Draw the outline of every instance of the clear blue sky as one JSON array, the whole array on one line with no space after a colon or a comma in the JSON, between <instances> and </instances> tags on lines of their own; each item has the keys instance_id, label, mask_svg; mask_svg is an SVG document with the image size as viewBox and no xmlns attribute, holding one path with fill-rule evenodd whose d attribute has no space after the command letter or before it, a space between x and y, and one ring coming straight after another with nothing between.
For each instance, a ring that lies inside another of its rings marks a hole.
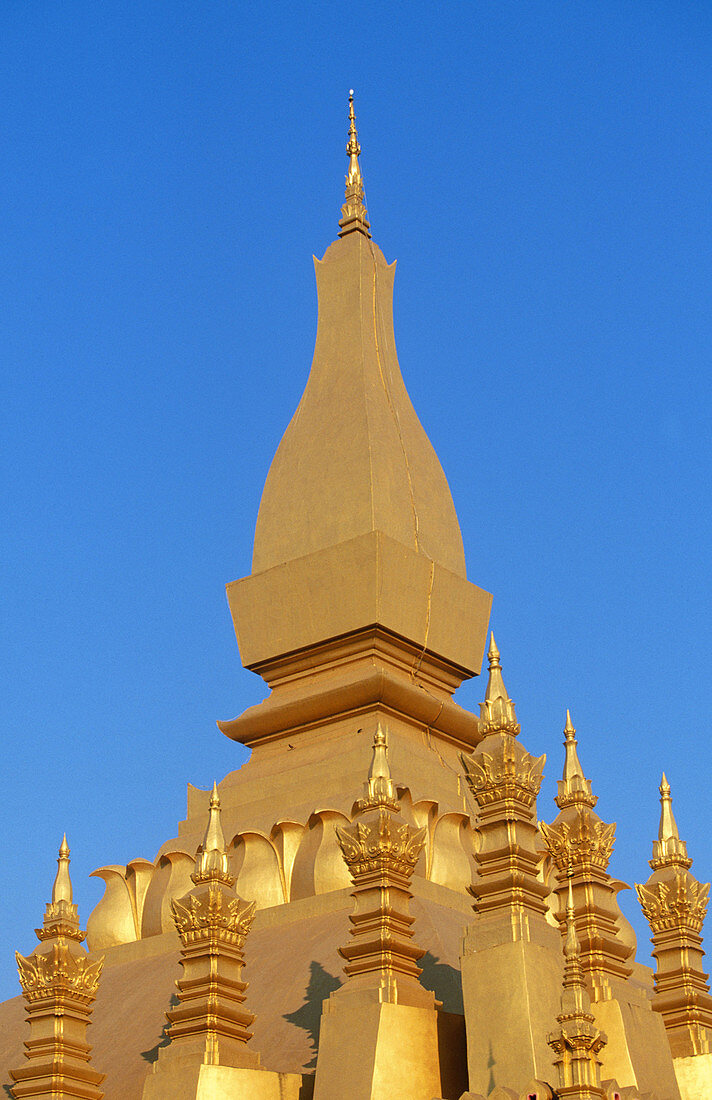
<instances>
[{"instance_id":1,"label":"clear blue sky","mask_svg":"<svg viewBox=\"0 0 712 1100\"><path fill-rule=\"evenodd\" d=\"M643 882L657 825L660 770L671 780L678 821L701 879L710 879L711 673L710 431L712 102L710 96L712 9L708 2L528 2L307 4L6 2L1 7L0 321L3 526L2 538L3 934L0 997L16 993L13 950L29 951L51 887L63 829L72 847L75 892L84 922L103 891L90 869L154 854L184 815L186 782L205 787L241 763L241 751L214 727L263 697L263 683L240 667L223 585L249 571L255 518L268 464L301 393L311 361L317 314L312 262L334 238L344 186L347 88L356 88L362 161L373 233L389 260L397 257L396 334L405 382L449 478L463 530L470 578L494 593L493 625L528 750L549 755L538 814L551 821L566 706L570 707L602 818L619 822L612 873ZM648 958L647 928L630 893L623 904L638 928L641 958ZM475 708L484 690L480 679L461 690L460 702Z\"/></svg>"}]
</instances>

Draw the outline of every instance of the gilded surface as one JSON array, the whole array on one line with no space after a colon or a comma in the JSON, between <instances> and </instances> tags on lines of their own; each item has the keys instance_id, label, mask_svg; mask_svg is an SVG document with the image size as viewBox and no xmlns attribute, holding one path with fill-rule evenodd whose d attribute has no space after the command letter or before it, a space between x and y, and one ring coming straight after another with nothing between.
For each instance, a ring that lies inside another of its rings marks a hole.
<instances>
[{"instance_id":1,"label":"gilded surface","mask_svg":"<svg viewBox=\"0 0 712 1100\"><path fill-rule=\"evenodd\" d=\"M654 933L673 928L688 928L697 933L701 932L708 905L709 884L700 884L691 874L677 870L670 880L654 882L650 885L635 885L642 910Z\"/></svg>"},{"instance_id":2,"label":"gilded surface","mask_svg":"<svg viewBox=\"0 0 712 1100\"><path fill-rule=\"evenodd\" d=\"M712 1048L712 999L704 970L701 932L708 904L710 884L700 884L689 869L692 863L685 844L680 838L672 807L670 787L664 774L660 786L661 815L657 839L653 842L653 854L650 863L653 872L645 885L635 885L641 907L653 934L653 954L657 963L654 984L653 1008L662 1015L673 1055L679 1058L708 1054Z\"/></svg>"},{"instance_id":3,"label":"gilded surface","mask_svg":"<svg viewBox=\"0 0 712 1100\"><path fill-rule=\"evenodd\" d=\"M247 903L237 896L233 899L226 897L217 884L209 884L206 892L198 896L190 894L182 901L174 899L171 904L177 930L185 944L192 942L208 931L218 932L229 942L242 947L255 915L256 902Z\"/></svg>"},{"instance_id":4,"label":"gilded surface","mask_svg":"<svg viewBox=\"0 0 712 1100\"><path fill-rule=\"evenodd\" d=\"M542 822L540 827L557 868L565 872L571 864L584 871L594 867L606 870L614 847L616 823L606 824L587 808L576 806L574 820L565 820L549 825Z\"/></svg>"},{"instance_id":5,"label":"gilded surface","mask_svg":"<svg viewBox=\"0 0 712 1100\"><path fill-rule=\"evenodd\" d=\"M502 679L500 655L492 632L488 653L489 669L488 683L484 702L480 706L480 732L486 737L495 733L505 733L516 737L521 730L516 718L514 703L507 693Z\"/></svg>"},{"instance_id":6,"label":"gilded surface","mask_svg":"<svg viewBox=\"0 0 712 1100\"><path fill-rule=\"evenodd\" d=\"M467 780L479 805L483 806L489 803L511 801L528 808L534 805L542 783L545 756L534 758L516 741L511 736L502 738L499 744L488 753L483 747L474 754L462 757Z\"/></svg>"},{"instance_id":7,"label":"gilded surface","mask_svg":"<svg viewBox=\"0 0 712 1100\"><path fill-rule=\"evenodd\" d=\"M364 203L364 191L359 159L361 151L356 128L353 101L353 89L349 94L349 135L346 151L349 158L349 166L346 178L345 201L341 211L342 215L340 222L340 237L355 231L362 233L370 239L370 228Z\"/></svg>"},{"instance_id":8,"label":"gilded surface","mask_svg":"<svg viewBox=\"0 0 712 1100\"><path fill-rule=\"evenodd\" d=\"M351 874L357 876L369 871L391 870L406 876L412 874L425 842L425 828L414 832L408 825L393 822L388 811L379 808L375 821L357 822L349 828L337 828L336 832L346 862Z\"/></svg>"},{"instance_id":9,"label":"gilded surface","mask_svg":"<svg viewBox=\"0 0 712 1100\"><path fill-rule=\"evenodd\" d=\"M19 976L26 1005L30 1036L25 1043L27 1060L24 1065L10 1072L14 1082L11 1094L18 1100L59 1100L63 1097L85 1100L102 1100L103 1094L99 1087L105 1076L90 1067L90 1047L86 1040L86 1032L105 960L91 959L81 945L84 935L80 928L77 908L72 899L72 887L69 872L70 853L65 836L59 849L58 868L42 929L36 930L40 944L32 955L25 957L16 952Z\"/></svg>"},{"instance_id":10,"label":"gilded surface","mask_svg":"<svg viewBox=\"0 0 712 1100\"><path fill-rule=\"evenodd\" d=\"M48 954L34 955L25 958L16 952L16 957L21 985L26 998L31 1002L54 994L73 995L83 1004L89 1005L95 998L103 965L103 960L93 961L86 956L77 956L72 953L67 945L60 940L52 945Z\"/></svg>"}]
</instances>

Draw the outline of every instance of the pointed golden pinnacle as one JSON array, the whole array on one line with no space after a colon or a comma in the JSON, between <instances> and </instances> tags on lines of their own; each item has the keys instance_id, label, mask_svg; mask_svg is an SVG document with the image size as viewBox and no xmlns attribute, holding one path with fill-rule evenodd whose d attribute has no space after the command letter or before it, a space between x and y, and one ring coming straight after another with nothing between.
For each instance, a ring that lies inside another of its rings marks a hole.
<instances>
[{"instance_id":1,"label":"pointed golden pinnacle","mask_svg":"<svg viewBox=\"0 0 712 1100\"><path fill-rule=\"evenodd\" d=\"M395 785L392 780L388 758L387 736L379 723L374 734L373 747L373 755L366 787L366 797L357 801L356 810L360 813L367 810L381 807L394 812L400 812Z\"/></svg>"},{"instance_id":2,"label":"pointed golden pinnacle","mask_svg":"<svg viewBox=\"0 0 712 1100\"><path fill-rule=\"evenodd\" d=\"M661 798L661 813L658 836L659 841L667 841L673 839L679 839L679 833L672 809L671 789L664 772L659 790Z\"/></svg>"},{"instance_id":3,"label":"pointed golden pinnacle","mask_svg":"<svg viewBox=\"0 0 712 1100\"><path fill-rule=\"evenodd\" d=\"M69 873L70 852L65 833L61 844L59 850L57 862L58 868L54 882L52 892L52 903L63 901L68 903L72 903L73 897L72 885Z\"/></svg>"},{"instance_id":4,"label":"pointed golden pinnacle","mask_svg":"<svg viewBox=\"0 0 712 1100\"><path fill-rule=\"evenodd\" d=\"M480 730L483 736L499 733L517 736L521 730L517 720L513 701L509 698L503 681L500 660L500 654L493 635L491 632L490 644L488 652L489 674L484 703L480 704Z\"/></svg>"},{"instance_id":5,"label":"pointed golden pinnacle","mask_svg":"<svg viewBox=\"0 0 712 1100\"><path fill-rule=\"evenodd\" d=\"M195 871L191 877L195 884L210 881L220 881L232 886L235 877L230 874L225 840L220 819L221 807L217 785L214 781L209 804L209 818L202 844L198 848Z\"/></svg>"},{"instance_id":6,"label":"pointed golden pinnacle","mask_svg":"<svg viewBox=\"0 0 712 1100\"><path fill-rule=\"evenodd\" d=\"M493 632L491 632L490 639L490 645L488 651L489 668L497 667L501 667L500 662L500 653L496 644Z\"/></svg>"},{"instance_id":7,"label":"pointed golden pinnacle","mask_svg":"<svg viewBox=\"0 0 712 1100\"><path fill-rule=\"evenodd\" d=\"M652 858L649 862L651 867L655 870L666 866L680 866L688 870L692 863L692 859L688 857L686 843L680 839L679 831L672 808L671 789L664 772L659 789L661 806L658 839L653 842L653 851Z\"/></svg>"},{"instance_id":8,"label":"pointed golden pinnacle","mask_svg":"<svg viewBox=\"0 0 712 1100\"><path fill-rule=\"evenodd\" d=\"M349 158L349 165L346 177L345 202L342 208L342 216L339 223L340 229L339 236L342 237L354 231L359 232L370 238L370 227L364 202L364 186L359 161L361 150L356 127L353 99L353 88L349 93L349 133L346 151Z\"/></svg>"}]
</instances>

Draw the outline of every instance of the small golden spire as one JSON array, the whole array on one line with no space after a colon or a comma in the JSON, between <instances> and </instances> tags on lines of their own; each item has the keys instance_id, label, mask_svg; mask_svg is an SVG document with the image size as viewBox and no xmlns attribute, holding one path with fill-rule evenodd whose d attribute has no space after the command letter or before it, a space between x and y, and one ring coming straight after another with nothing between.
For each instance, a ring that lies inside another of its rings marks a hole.
<instances>
[{"instance_id":1,"label":"small golden spire","mask_svg":"<svg viewBox=\"0 0 712 1100\"><path fill-rule=\"evenodd\" d=\"M668 841L672 839L680 840L679 833L672 809L671 788L663 772L659 791L661 798L661 813L658 836L659 841Z\"/></svg>"},{"instance_id":2,"label":"small golden spire","mask_svg":"<svg viewBox=\"0 0 712 1100\"><path fill-rule=\"evenodd\" d=\"M590 1010L590 999L586 990L581 962L581 950L575 927L575 914L572 885L573 868L570 864L567 872L568 882L568 890L566 914L566 928L567 932L563 950L565 961L561 1005L563 1017L578 1017L591 1021Z\"/></svg>"},{"instance_id":3,"label":"small golden spire","mask_svg":"<svg viewBox=\"0 0 712 1100\"><path fill-rule=\"evenodd\" d=\"M214 782L209 803L209 817L203 842L198 848L195 871L191 877L195 884L210 881L221 881L231 886L234 882L234 876L230 875L225 840L220 820L221 807L217 784Z\"/></svg>"},{"instance_id":4,"label":"small golden spire","mask_svg":"<svg viewBox=\"0 0 712 1100\"><path fill-rule=\"evenodd\" d=\"M69 873L70 852L65 833L61 844L59 850L57 862L58 864L58 870L54 882L52 892L52 903L63 901L71 904L73 900L73 894L71 881Z\"/></svg>"},{"instance_id":5,"label":"small golden spire","mask_svg":"<svg viewBox=\"0 0 712 1100\"><path fill-rule=\"evenodd\" d=\"M35 929L36 934L41 941L62 936L82 942L86 935L79 927L78 907L73 903L73 890L69 871L70 851L65 834L64 834L57 858L58 868L52 890L51 900L46 906L42 929Z\"/></svg>"},{"instance_id":6,"label":"small golden spire","mask_svg":"<svg viewBox=\"0 0 712 1100\"><path fill-rule=\"evenodd\" d=\"M353 88L349 93L349 135L346 151L349 157L349 167L346 177L345 202L342 208L342 217L339 223L340 229L339 236L342 237L351 232L358 231L370 238L370 227L367 217L367 211L364 205L364 191L359 159L361 151L356 128L353 100Z\"/></svg>"},{"instance_id":7,"label":"small golden spire","mask_svg":"<svg viewBox=\"0 0 712 1100\"><path fill-rule=\"evenodd\" d=\"M499 652L492 632L488 652L489 674L484 703L480 704L480 730L484 737L499 732L517 736L521 728L516 719L516 715L513 701L509 698L503 681Z\"/></svg>"},{"instance_id":8,"label":"small golden spire","mask_svg":"<svg viewBox=\"0 0 712 1100\"><path fill-rule=\"evenodd\" d=\"M653 856L649 864L655 869L662 866L677 864L687 868L693 864L687 853L686 843L680 839L679 833L672 808L671 789L664 772L659 789L661 805L661 811L658 835L658 840L653 842Z\"/></svg>"},{"instance_id":9,"label":"small golden spire","mask_svg":"<svg viewBox=\"0 0 712 1100\"><path fill-rule=\"evenodd\" d=\"M596 805L597 797L593 795L590 780L586 779L577 752L576 730L572 722L569 709L567 708L564 732L565 760L562 780L558 782L558 791L555 801L560 810L569 805L578 804L588 805L592 808Z\"/></svg>"},{"instance_id":10,"label":"small golden spire","mask_svg":"<svg viewBox=\"0 0 712 1100\"><path fill-rule=\"evenodd\" d=\"M381 807L396 812L400 811L397 798L396 788L392 780L388 758L387 739L386 734L379 723L376 729L373 742L373 756L366 787L366 797L357 801L356 806L358 812Z\"/></svg>"}]
</instances>

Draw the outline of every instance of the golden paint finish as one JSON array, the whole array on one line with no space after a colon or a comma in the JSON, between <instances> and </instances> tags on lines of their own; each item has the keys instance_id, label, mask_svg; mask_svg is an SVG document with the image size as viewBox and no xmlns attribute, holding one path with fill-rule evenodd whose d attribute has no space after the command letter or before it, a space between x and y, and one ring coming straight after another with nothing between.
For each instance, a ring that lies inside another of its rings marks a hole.
<instances>
[{"instance_id":1,"label":"golden paint finish","mask_svg":"<svg viewBox=\"0 0 712 1100\"><path fill-rule=\"evenodd\" d=\"M478 915L500 912L510 914L513 926L527 923L530 914L543 919L547 910L546 900L549 890L539 874L542 859L536 822L536 799L541 785L545 757L533 758L516 739L520 730L512 701L508 696L502 678L500 656L492 635L489 653L489 678L484 702L481 706L481 728L487 731L483 741L469 756L461 756L466 778L479 810L476 827L482 842L476 854L478 877L473 887Z\"/></svg>"},{"instance_id":2,"label":"golden paint finish","mask_svg":"<svg viewBox=\"0 0 712 1100\"><path fill-rule=\"evenodd\" d=\"M565 730L565 759L563 779L559 781L556 802L560 811L553 824L539 823L557 873L558 918L563 930L565 919L564 897L570 873L575 907L576 929L581 949L581 964L594 1000L604 1000L613 996L612 981L626 979L633 972L628 962L635 949L621 937L622 916L617 901L618 884L614 884L607 870L614 843L616 825L603 822L593 808L597 800L592 792L591 783L585 776L578 757L575 732L568 709Z\"/></svg>"},{"instance_id":3,"label":"golden paint finish","mask_svg":"<svg viewBox=\"0 0 712 1100\"><path fill-rule=\"evenodd\" d=\"M367 212L363 202L364 194L363 183L359 161L361 150L356 129L352 90L349 95L349 139L345 150L349 156L349 167L346 177L345 203L342 207L342 217L339 223L340 229L339 236L342 237L349 233L357 231L370 238L370 227L366 217Z\"/></svg>"},{"instance_id":4,"label":"golden paint finish","mask_svg":"<svg viewBox=\"0 0 712 1100\"><path fill-rule=\"evenodd\" d=\"M77 907L72 900L72 889L69 871L70 853L65 836L59 849L58 870L42 928L35 931L41 944L28 958L16 953L19 976L27 1006L30 1037L25 1043L28 1064L10 1073L13 1079L12 1095L18 1100L31 1097L35 1100L101 1100L104 1094L99 1087L105 1076L89 1067L91 1046L86 1042L86 1032L96 995L104 959L92 960L81 945L86 935L80 930Z\"/></svg>"},{"instance_id":5,"label":"golden paint finish","mask_svg":"<svg viewBox=\"0 0 712 1100\"><path fill-rule=\"evenodd\" d=\"M712 999L702 961L704 955L701 932L708 902L709 884L700 884L690 872L692 861L688 856L685 842L680 839L672 808L670 787L663 773L660 789L661 815L658 838L653 844L653 854L650 864L653 872L645 885L637 885L636 889L641 906L652 931L653 952L657 965L654 981L653 1006L663 1017L673 1056L679 1058L712 1054ZM707 1082L712 1091L712 1071Z\"/></svg>"},{"instance_id":6,"label":"golden paint finish","mask_svg":"<svg viewBox=\"0 0 712 1100\"><path fill-rule=\"evenodd\" d=\"M546 1041L558 1011L561 985L561 946L558 932L549 924L547 900L550 889L543 876L543 845L536 825L536 800L541 784L545 757L533 758L516 739L520 731L513 704L503 683L499 651L492 637L489 652L489 677L479 725L489 732L471 754L461 756L466 779L477 809L475 821L479 843L475 852L476 876L471 889L475 897L475 913L464 937L461 964L470 1088L490 1093L493 1083L504 1089L515 1089L517 1098L531 1079L553 1080L553 1054Z\"/></svg>"},{"instance_id":7,"label":"golden paint finish","mask_svg":"<svg viewBox=\"0 0 712 1100\"><path fill-rule=\"evenodd\" d=\"M605 1097L601 1083L601 1061L598 1057L608 1038L595 1027L589 995L584 980L580 957L580 947L576 933L573 896L570 876L566 915L567 934L564 949L565 958L561 1012L557 1018L559 1029L550 1035L548 1041L554 1052L558 1078L557 1096L562 1100L593 1100Z\"/></svg>"},{"instance_id":8,"label":"golden paint finish","mask_svg":"<svg viewBox=\"0 0 712 1100\"><path fill-rule=\"evenodd\" d=\"M181 943L182 978L177 982L179 1005L167 1012L169 1045L161 1049L154 1067L154 1076L169 1072L172 1062L187 1060L198 1065L223 1065L241 1068L258 1068L260 1056L247 1050L254 1016L243 1008L247 985L242 979L244 941L255 915L256 902L246 903L234 891L234 877L230 874L224 836L220 820L221 805L215 784L210 798L208 826L197 854L193 876L194 887L185 897L170 904ZM162 1095L151 1082L149 1095Z\"/></svg>"},{"instance_id":9,"label":"golden paint finish","mask_svg":"<svg viewBox=\"0 0 712 1100\"><path fill-rule=\"evenodd\" d=\"M415 830L396 819L395 791L389 769L385 734L379 726L374 739L374 754L366 789L366 797L357 802L358 814L352 826L336 829L336 834L353 882L355 907L350 917L352 941L339 951L348 962L344 969L350 981L342 988L347 994L356 990L376 990L379 1001L433 1008L434 996L422 988L418 980L421 971L416 962L425 953L412 943L412 918L409 912L410 893L409 882L425 843L426 828Z\"/></svg>"},{"instance_id":10,"label":"golden paint finish","mask_svg":"<svg viewBox=\"0 0 712 1100\"><path fill-rule=\"evenodd\" d=\"M351 1100L432 1100L441 1090L441 1060L435 996L420 984L421 968L416 964L425 952L413 943L410 879L425 842L426 827L415 830L397 818L399 810L389 768L385 733L379 725L374 737L373 756L364 798L357 801L357 814L353 825L335 830L353 882L354 910L349 918L352 926L350 943L339 951L348 962L344 968L348 980L324 1002L319 1041L314 1100L338 1100L346 1095Z\"/></svg>"}]
</instances>

